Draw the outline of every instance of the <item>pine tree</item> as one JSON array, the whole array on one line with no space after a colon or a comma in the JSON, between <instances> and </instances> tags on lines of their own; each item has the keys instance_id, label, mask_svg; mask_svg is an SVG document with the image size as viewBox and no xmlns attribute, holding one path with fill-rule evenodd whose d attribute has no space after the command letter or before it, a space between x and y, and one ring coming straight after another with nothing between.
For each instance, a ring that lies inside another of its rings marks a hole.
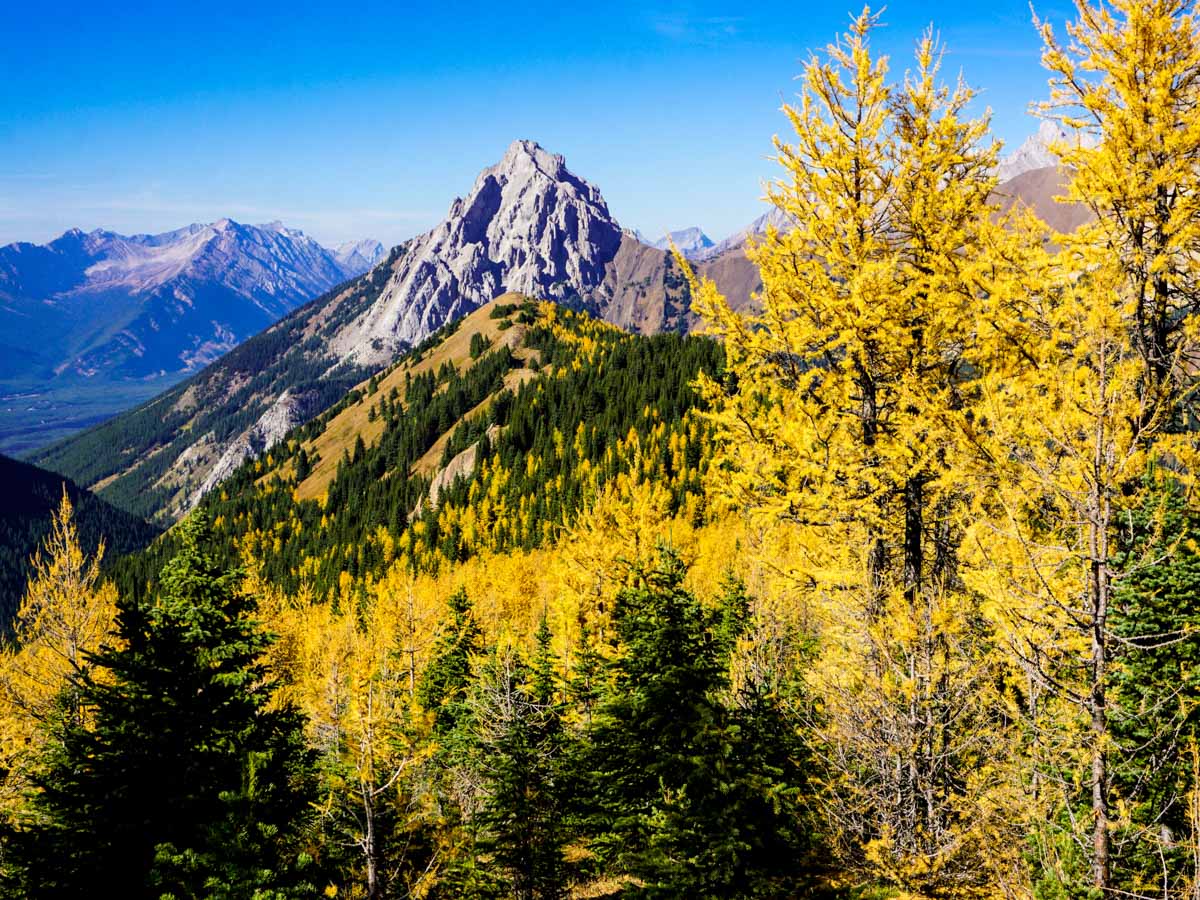
<instances>
[{"instance_id":1,"label":"pine tree","mask_svg":"<svg viewBox=\"0 0 1200 900\"><path fill-rule=\"evenodd\" d=\"M1200 591L1200 517L1177 485L1152 492L1129 520L1132 527L1122 538L1126 549L1117 566L1129 572L1115 590L1113 624L1117 647L1113 680L1113 726L1116 754L1114 777L1117 793L1124 798L1127 814L1114 824L1114 880L1121 891L1145 893L1152 887L1168 896L1185 896L1195 887L1195 851L1200 842L1196 828L1193 754L1200 741Z\"/></svg>"},{"instance_id":2,"label":"pine tree","mask_svg":"<svg viewBox=\"0 0 1200 900\"><path fill-rule=\"evenodd\" d=\"M474 712L470 694L477 675L476 660L483 650L482 635L465 588L460 586L447 600L451 617L435 645L418 688L419 703L433 716L432 737L434 744L430 765L431 790L439 809L443 843L449 847L447 863L431 896L438 898L461 898L475 900L495 896L498 887L490 873L479 865L479 813L484 801L484 780L476 747Z\"/></svg>"},{"instance_id":3,"label":"pine tree","mask_svg":"<svg viewBox=\"0 0 1200 900\"><path fill-rule=\"evenodd\" d=\"M449 735L468 714L467 701L473 678L473 659L482 650L482 632L473 615L470 600L464 587L460 587L447 599L451 618L432 651L431 659L422 677L417 695L424 708L434 715L435 731L442 735Z\"/></svg>"},{"instance_id":4,"label":"pine tree","mask_svg":"<svg viewBox=\"0 0 1200 900\"><path fill-rule=\"evenodd\" d=\"M278 897L311 895L315 888L307 879L304 834L314 796L313 758L303 744L301 716L291 707L272 705L272 685L262 660L269 638L254 621L254 600L237 592L238 573L222 572L208 555L209 525L199 514L179 525L179 552L163 569L156 601L121 605L114 642L95 654L95 670L76 684L94 727L65 722L38 786L31 829L16 834L13 854L26 868L28 897L74 897L90 895L99 886L126 897Z\"/></svg>"},{"instance_id":5,"label":"pine tree","mask_svg":"<svg viewBox=\"0 0 1200 900\"><path fill-rule=\"evenodd\" d=\"M306 480L311 473L311 461L307 452L304 447L300 447L296 460L296 482L300 483Z\"/></svg>"},{"instance_id":6,"label":"pine tree","mask_svg":"<svg viewBox=\"0 0 1200 900\"><path fill-rule=\"evenodd\" d=\"M793 799L802 779L793 759L785 760L791 740L761 759L759 739L769 717L762 715L760 727L744 732L721 699L729 687L730 611L740 598L732 597L724 610L706 607L682 586L686 569L675 551L663 548L654 567L636 573L631 584L619 593L613 615L621 650L612 664L613 685L597 715L590 748L591 792L588 827L592 847L607 873L627 879L623 896L736 898L785 896L803 882L808 834Z\"/></svg>"},{"instance_id":7,"label":"pine tree","mask_svg":"<svg viewBox=\"0 0 1200 900\"><path fill-rule=\"evenodd\" d=\"M562 770L567 755L561 704L558 699L549 626L544 616L536 635L536 649L532 665L521 660L510 651L496 651L478 687L476 702L481 763L487 782L487 799L479 817L484 836L481 843L515 900L554 900L566 896L567 873L562 852L567 841Z\"/></svg>"}]
</instances>

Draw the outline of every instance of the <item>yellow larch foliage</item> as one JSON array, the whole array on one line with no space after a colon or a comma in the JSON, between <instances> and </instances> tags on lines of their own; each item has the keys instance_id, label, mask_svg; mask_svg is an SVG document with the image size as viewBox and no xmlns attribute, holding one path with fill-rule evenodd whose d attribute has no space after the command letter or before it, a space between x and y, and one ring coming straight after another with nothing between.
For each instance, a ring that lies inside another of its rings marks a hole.
<instances>
[{"instance_id":1,"label":"yellow larch foliage","mask_svg":"<svg viewBox=\"0 0 1200 900\"><path fill-rule=\"evenodd\" d=\"M1179 388L1197 368L1195 311L1200 290L1200 121L1200 28L1194 3L1182 0L1110 0L1104 3L1075 0L1076 19L1067 25L1068 43L1060 42L1049 22L1038 22L1044 41L1043 65L1051 72L1050 99L1040 105L1041 113L1062 122L1071 134L1090 134L1095 141L1067 140L1057 149L1070 174L1068 199L1086 205L1096 218L1077 238L1104 251L1118 263L1126 277L1121 289L1132 305L1134 344L1156 388L1168 395Z\"/></svg>"},{"instance_id":2,"label":"yellow larch foliage","mask_svg":"<svg viewBox=\"0 0 1200 900\"><path fill-rule=\"evenodd\" d=\"M53 517L50 531L33 560L33 570L13 625L13 642L0 653L0 761L5 776L0 784L0 815L12 816L19 807L33 760L37 759L48 738L48 725L65 715L73 722L81 722L87 713L68 690L71 679L85 677L91 669L90 657L109 637L116 611L116 589L109 583L100 581L100 566L105 550L103 542L90 558L79 542L72 505L65 491Z\"/></svg>"},{"instance_id":3,"label":"yellow larch foliage","mask_svg":"<svg viewBox=\"0 0 1200 900\"><path fill-rule=\"evenodd\" d=\"M693 283L694 306L723 342L738 389L701 377L719 447L709 473L710 492L725 506L745 510L755 526L777 536L782 525L792 532L778 564L810 593L820 652L810 671L823 714L818 727L829 748L825 812L845 866L916 892L990 895L1016 878L1018 829L1010 810L1011 780L1003 769L1009 732L992 688L999 673L973 598L960 581L956 556L969 494L959 436L970 417L972 371L982 356L977 321L984 297L1020 294L1028 277L1023 263L1039 251L1037 236L1004 229L989 205L997 148L987 144L988 120L966 117L974 92L961 82L948 87L940 81L941 50L931 32L918 41L914 66L898 84L889 80L887 59L872 54L869 38L878 20L865 9L847 34L805 65L800 104L785 106L795 142L775 141L785 178L770 187L769 198L794 228L768 231L748 252L762 273L761 312L734 312L711 283Z\"/></svg>"}]
</instances>

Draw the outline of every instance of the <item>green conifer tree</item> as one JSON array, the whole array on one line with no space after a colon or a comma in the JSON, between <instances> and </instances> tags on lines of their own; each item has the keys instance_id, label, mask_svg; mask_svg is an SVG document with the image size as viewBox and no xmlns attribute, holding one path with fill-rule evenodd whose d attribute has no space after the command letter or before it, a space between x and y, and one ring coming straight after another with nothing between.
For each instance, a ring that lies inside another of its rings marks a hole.
<instances>
[{"instance_id":1,"label":"green conifer tree","mask_svg":"<svg viewBox=\"0 0 1200 900\"><path fill-rule=\"evenodd\" d=\"M593 850L609 875L628 879L621 896L656 898L738 898L791 896L806 872L808 835L796 803L804 780L796 758L790 751L796 744L794 729L769 705L733 712L727 705L731 645L745 625L747 604L741 592L714 608L704 605L682 585L687 569L676 552L664 547L654 568L638 572L619 594L613 613L620 649L612 664L612 686L598 711L589 753L593 776L587 828ZM790 735L782 747L761 759L768 737Z\"/></svg>"},{"instance_id":2,"label":"green conifer tree","mask_svg":"<svg viewBox=\"0 0 1200 900\"><path fill-rule=\"evenodd\" d=\"M557 900L567 895L568 879L563 853L567 838L565 822L562 769L566 758L566 741L562 720L562 708L557 689L549 624L543 616L536 638L536 651L531 664L500 653L494 655L477 694L481 705L479 750L488 785L487 799L480 816L484 837L482 845L514 900Z\"/></svg>"},{"instance_id":3,"label":"green conifer tree","mask_svg":"<svg viewBox=\"0 0 1200 900\"><path fill-rule=\"evenodd\" d=\"M1163 893L1185 896L1195 883L1196 822L1200 807L1195 780L1196 753L1200 750L1200 574L1200 516L1179 488L1163 487L1128 517L1129 559L1148 562L1133 567L1117 589L1113 615L1115 632L1121 638L1114 675L1115 702L1112 717L1117 747L1114 787L1129 811L1115 829L1113 873L1120 889L1133 893L1153 884Z\"/></svg>"},{"instance_id":4,"label":"green conifer tree","mask_svg":"<svg viewBox=\"0 0 1200 900\"><path fill-rule=\"evenodd\" d=\"M206 520L195 514L179 526L179 552L163 567L157 598L145 603L125 603L118 616L116 640L95 655L95 674L76 685L94 724L65 724L37 784L34 821L12 841L12 856L26 877L20 892L29 897L81 897L103 892L124 897L278 898L313 895L317 873L304 850L315 786L314 761L303 740L301 716L292 708L272 706L272 684L262 659L270 637L254 623L254 601L237 590L238 573L222 572L209 555L210 528Z\"/></svg>"}]
</instances>

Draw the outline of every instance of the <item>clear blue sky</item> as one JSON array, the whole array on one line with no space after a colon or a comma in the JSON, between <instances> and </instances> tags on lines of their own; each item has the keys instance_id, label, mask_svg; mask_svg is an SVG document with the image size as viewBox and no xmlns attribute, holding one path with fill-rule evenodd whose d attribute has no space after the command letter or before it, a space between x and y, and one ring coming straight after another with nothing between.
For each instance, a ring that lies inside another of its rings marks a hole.
<instances>
[{"instance_id":1,"label":"clear blue sky","mask_svg":"<svg viewBox=\"0 0 1200 900\"><path fill-rule=\"evenodd\" d=\"M227 216L250 223L281 219L328 243L370 235L393 244L435 224L484 166L494 163L514 137L530 138L565 156L571 169L600 187L618 221L649 233L696 224L718 240L761 213L762 180L774 175L770 139L788 127L778 107L796 91L794 77L809 49L827 43L847 22L852 0L776 3L545 3L541 2L312 4L211 0L205 3L67 2L46 4L13 1L0 14L0 242L49 239L71 226L132 232L157 231ZM1025 109L1047 90L1027 0L894 1L885 12L887 27L876 43L898 71L907 65L914 39L932 21L948 45L950 75L960 68L993 110L996 134L1011 144L1037 128ZM1038 3L1038 13L1060 24L1069 12L1066 0Z\"/></svg>"}]
</instances>

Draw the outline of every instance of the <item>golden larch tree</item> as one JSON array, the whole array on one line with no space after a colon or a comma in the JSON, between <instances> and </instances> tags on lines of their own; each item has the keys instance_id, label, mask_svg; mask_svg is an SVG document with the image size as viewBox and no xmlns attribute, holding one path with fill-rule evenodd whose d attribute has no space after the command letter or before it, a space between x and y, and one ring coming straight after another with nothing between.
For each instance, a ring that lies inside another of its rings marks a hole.
<instances>
[{"instance_id":1,"label":"golden larch tree","mask_svg":"<svg viewBox=\"0 0 1200 900\"><path fill-rule=\"evenodd\" d=\"M116 613L117 592L110 582L101 582L100 567L106 547L102 539L95 553L89 555L80 543L72 504L64 489L60 505L53 515L50 530L32 561L31 574L13 625L12 643L0 655L0 716L4 769L3 802L9 815L18 807L31 766L49 738L51 725L66 716L71 723L81 723L87 714L72 686L92 671L90 656L109 636Z\"/></svg>"},{"instance_id":2,"label":"golden larch tree","mask_svg":"<svg viewBox=\"0 0 1200 900\"><path fill-rule=\"evenodd\" d=\"M775 141L786 177L769 188L769 197L793 228L770 231L748 250L763 279L759 312L735 314L711 283L693 284L695 308L727 346L727 381L701 380L720 443L711 486L725 501L761 520L789 523L799 535L789 564L825 611L819 630L821 653L813 671L831 780L827 810L847 864L915 890L992 891L1017 870L1003 810L1010 780L1002 772L1007 729L990 694L997 674L973 596L963 588L958 556L970 487L962 479L960 434L971 407L981 297L1019 293L1023 276L1038 269L1039 244L1000 226L989 203L996 157L985 120L966 116L974 91L940 80L941 48L931 31L918 42L914 67L898 84L889 81L887 59L873 56L868 41L877 19L866 9L841 39L807 62L800 105L784 107L795 132L794 142Z\"/></svg>"}]
</instances>

